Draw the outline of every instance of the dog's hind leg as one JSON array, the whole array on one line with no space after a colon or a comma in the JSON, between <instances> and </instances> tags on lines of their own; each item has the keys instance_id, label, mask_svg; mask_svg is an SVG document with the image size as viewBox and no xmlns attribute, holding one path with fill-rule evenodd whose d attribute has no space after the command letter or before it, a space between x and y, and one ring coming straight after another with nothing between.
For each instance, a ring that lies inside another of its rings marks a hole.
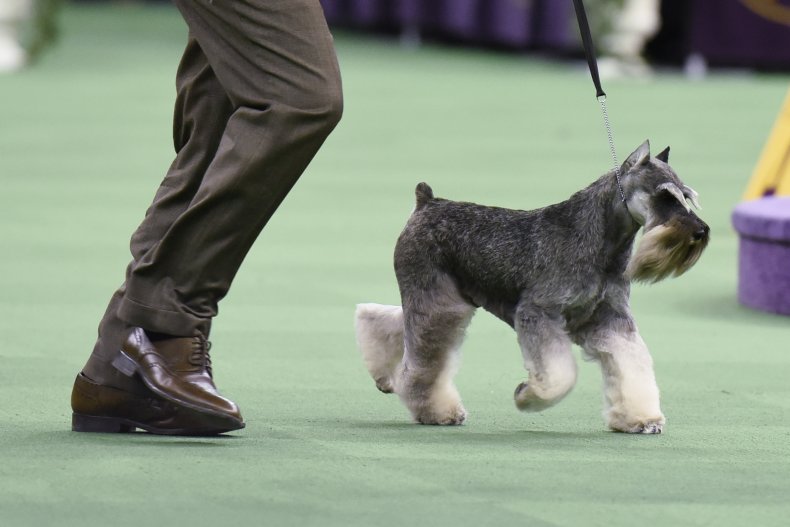
<instances>
[{"instance_id":1,"label":"dog's hind leg","mask_svg":"<svg viewBox=\"0 0 790 527\"><path fill-rule=\"evenodd\" d=\"M559 402L575 385L577 377L577 366L571 350L572 343L564 328L564 321L560 316L553 317L546 313L525 304L517 306L514 324L523 356L525 367L529 372L528 380L518 385L514 394L516 406L523 411L541 411Z\"/></svg>"},{"instance_id":2,"label":"dog's hind leg","mask_svg":"<svg viewBox=\"0 0 790 527\"><path fill-rule=\"evenodd\" d=\"M394 383L397 376L396 371L402 359L404 350L404 334L403 311L401 306L382 305L369 303L357 305L355 320L356 340L366 366L378 389L385 393L392 393L394 389Z\"/></svg>"},{"instance_id":3,"label":"dog's hind leg","mask_svg":"<svg viewBox=\"0 0 790 527\"><path fill-rule=\"evenodd\" d=\"M456 425L463 423L467 415L453 381L460 361L460 349L466 329L476 308L461 296L455 284L449 277L438 275L429 289L417 288L402 290L404 310L405 349L396 391L417 422L423 424Z\"/></svg>"}]
</instances>

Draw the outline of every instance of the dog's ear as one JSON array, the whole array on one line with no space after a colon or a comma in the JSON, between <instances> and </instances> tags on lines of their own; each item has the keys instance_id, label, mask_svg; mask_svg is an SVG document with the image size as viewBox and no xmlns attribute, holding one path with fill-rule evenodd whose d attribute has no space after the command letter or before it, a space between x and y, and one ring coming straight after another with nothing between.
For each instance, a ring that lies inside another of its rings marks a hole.
<instances>
[{"instance_id":1,"label":"dog's ear","mask_svg":"<svg viewBox=\"0 0 790 527\"><path fill-rule=\"evenodd\" d=\"M670 146L668 146L658 154L654 157L659 160L665 163L668 163L668 158L670 150Z\"/></svg>"},{"instance_id":2,"label":"dog's ear","mask_svg":"<svg viewBox=\"0 0 790 527\"><path fill-rule=\"evenodd\" d=\"M635 151L631 153L622 165L622 172L624 173L630 169L647 163L650 157L650 147L649 140L645 140Z\"/></svg>"}]
</instances>

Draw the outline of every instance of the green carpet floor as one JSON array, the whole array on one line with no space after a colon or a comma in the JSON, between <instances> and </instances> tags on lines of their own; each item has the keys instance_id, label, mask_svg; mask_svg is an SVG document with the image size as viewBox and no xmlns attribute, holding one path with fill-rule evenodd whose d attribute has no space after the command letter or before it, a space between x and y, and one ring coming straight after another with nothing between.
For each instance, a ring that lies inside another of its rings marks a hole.
<instances>
[{"instance_id":1,"label":"green carpet floor","mask_svg":"<svg viewBox=\"0 0 790 527\"><path fill-rule=\"evenodd\" d=\"M121 4L110 7L69 7L62 18L63 40L35 69L0 77L0 518L2 526L261 525L271 526L428 525L620 526L641 525L787 526L790 505L790 319L742 309L736 302L737 240L729 221L788 87L788 76L715 75L698 83L667 73L649 81L607 81L609 109L621 158L648 137L656 150L671 144L673 167L699 193L713 241L697 267L680 279L633 289L633 308L654 358L668 422L664 436L646 437L607 433L601 417L600 375L595 364L581 363L579 385L561 405L541 414L520 414L513 405L511 392L525 376L515 337L509 328L481 311L470 328L458 384L470 416L463 428L414 426L396 397L379 395L356 354L352 326L355 302L398 303L391 263L393 243L412 207L414 184L427 180L439 196L526 209L562 200L609 168L606 137L584 65L440 47L405 50L391 42L341 34L336 37L347 96L345 118L258 241L221 308L212 337L216 380L225 394L239 402L249 426L223 438L169 438L146 435L84 435L70 432L69 389L93 345L96 325L128 259L127 244L172 156L170 133L175 71L186 30L174 9Z\"/></svg>"}]
</instances>

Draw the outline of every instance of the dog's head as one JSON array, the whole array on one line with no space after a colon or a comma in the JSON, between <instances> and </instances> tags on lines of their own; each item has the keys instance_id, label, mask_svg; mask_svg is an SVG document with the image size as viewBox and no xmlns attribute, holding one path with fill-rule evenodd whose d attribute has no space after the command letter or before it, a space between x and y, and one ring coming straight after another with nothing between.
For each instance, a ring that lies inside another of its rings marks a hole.
<instances>
[{"instance_id":1,"label":"dog's head","mask_svg":"<svg viewBox=\"0 0 790 527\"><path fill-rule=\"evenodd\" d=\"M630 215L643 229L643 236L627 267L626 274L630 280L656 282L671 275L680 276L696 263L709 241L709 227L693 212L692 207L699 209L698 195L694 190L683 183L668 164L669 146L653 158L650 154L650 143L646 140L624 162L620 171L622 188Z\"/></svg>"}]
</instances>

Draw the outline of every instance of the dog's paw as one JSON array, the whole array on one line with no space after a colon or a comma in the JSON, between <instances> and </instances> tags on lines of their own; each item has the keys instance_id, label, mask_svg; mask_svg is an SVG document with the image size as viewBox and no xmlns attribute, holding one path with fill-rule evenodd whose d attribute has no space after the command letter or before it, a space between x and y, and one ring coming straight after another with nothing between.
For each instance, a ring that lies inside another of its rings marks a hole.
<instances>
[{"instance_id":1,"label":"dog's paw","mask_svg":"<svg viewBox=\"0 0 790 527\"><path fill-rule=\"evenodd\" d=\"M422 424L437 425L459 425L464 423L467 415L456 387L450 382L439 382L428 388L417 386L399 384L395 390L409 409L415 422Z\"/></svg>"},{"instance_id":2,"label":"dog's paw","mask_svg":"<svg viewBox=\"0 0 790 527\"><path fill-rule=\"evenodd\" d=\"M378 390L385 394L389 394L394 392L394 387L392 382L389 377L383 377L375 379L375 383Z\"/></svg>"},{"instance_id":3,"label":"dog's paw","mask_svg":"<svg viewBox=\"0 0 790 527\"><path fill-rule=\"evenodd\" d=\"M459 398L448 392L440 392L437 394L435 393L431 400L412 408L413 415L416 422L428 425L460 425L464 423L467 417L467 413ZM441 397L437 395L443 395L446 397Z\"/></svg>"},{"instance_id":4,"label":"dog's paw","mask_svg":"<svg viewBox=\"0 0 790 527\"><path fill-rule=\"evenodd\" d=\"M635 432L633 433L650 434L661 434L663 430L663 424L656 422L648 422L641 426L641 430Z\"/></svg>"},{"instance_id":5,"label":"dog's paw","mask_svg":"<svg viewBox=\"0 0 790 527\"><path fill-rule=\"evenodd\" d=\"M459 405L450 412L439 413L432 411L425 411L415 416L415 420L420 424L429 425L461 425L465 422L467 415L466 411L463 406Z\"/></svg>"},{"instance_id":6,"label":"dog's paw","mask_svg":"<svg viewBox=\"0 0 790 527\"><path fill-rule=\"evenodd\" d=\"M514 400L517 407L520 411L535 412L539 412L553 405L557 401L551 400L547 400L539 396L532 387L532 385L526 382L521 382L516 388L514 394Z\"/></svg>"},{"instance_id":7,"label":"dog's paw","mask_svg":"<svg viewBox=\"0 0 790 527\"><path fill-rule=\"evenodd\" d=\"M644 434L648 435L659 434L663 433L663 427L665 423L665 418L662 416L658 418L633 421L629 422L624 420L614 420L609 422L609 427L613 430L619 432L635 434Z\"/></svg>"}]
</instances>

